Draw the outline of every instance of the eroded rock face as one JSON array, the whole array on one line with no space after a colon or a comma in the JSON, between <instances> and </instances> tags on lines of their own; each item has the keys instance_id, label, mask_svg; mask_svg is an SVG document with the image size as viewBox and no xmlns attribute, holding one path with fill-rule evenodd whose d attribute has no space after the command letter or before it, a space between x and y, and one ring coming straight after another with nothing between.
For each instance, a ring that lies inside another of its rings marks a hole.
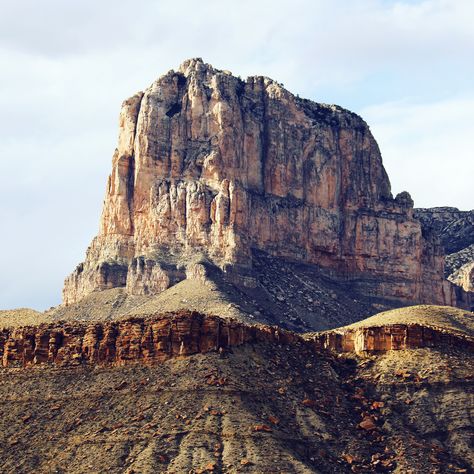
<instances>
[{"instance_id":1,"label":"eroded rock face","mask_svg":"<svg viewBox=\"0 0 474 474\"><path fill-rule=\"evenodd\" d=\"M432 232L438 235L446 253L445 277L455 285L457 305L473 310L474 306L474 210L468 211L461 211L457 208L447 207L435 207L437 208L415 209L415 217L420 220L424 232Z\"/></svg>"},{"instance_id":2,"label":"eroded rock face","mask_svg":"<svg viewBox=\"0 0 474 474\"><path fill-rule=\"evenodd\" d=\"M356 353L371 353L386 352L394 350L403 350L438 347L447 344L469 350L474 351L474 339L464 334L452 332L442 328L424 326L417 324L393 324L377 327L367 327L354 329L336 330L315 335L313 339L315 346L319 349L327 349L339 353L349 352Z\"/></svg>"},{"instance_id":3,"label":"eroded rock face","mask_svg":"<svg viewBox=\"0 0 474 474\"><path fill-rule=\"evenodd\" d=\"M147 89L124 102L120 115L119 138L108 183L99 234L88 249L85 261L65 281L63 299L66 304L77 301L90 292L116 286L124 287L133 294L155 294L185 277L188 265L204 259L233 274L240 283L251 286L252 249L262 250L272 255L321 266L337 277L364 281L364 292L402 301L455 304L455 296L449 283L443 280L444 256L438 241L429 235L423 235L418 221L413 218L413 203L407 192L393 198L377 144L365 122L358 116L339 107L318 104L295 97L276 82L264 77L249 77L246 81L214 68L198 59L192 59L161 77Z\"/></svg>"},{"instance_id":4,"label":"eroded rock face","mask_svg":"<svg viewBox=\"0 0 474 474\"><path fill-rule=\"evenodd\" d=\"M173 358L199 353L222 350L252 342L271 342L284 344L295 343L302 340L296 334L267 326L252 326L243 324L233 320L207 316L192 312L180 312L182 313L159 315L146 318L133 318L120 321L90 324L70 323L42 325L0 330L0 361L3 366L29 366L47 363L52 363L64 366L82 364L104 364L120 366L130 363L151 364Z\"/></svg>"},{"instance_id":5,"label":"eroded rock face","mask_svg":"<svg viewBox=\"0 0 474 474\"><path fill-rule=\"evenodd\" d=\"M474 244L474 210L468 211L462 211L456 208L450 207L436 207L434 208L423 208L415 209L415 215L421 222L424 228L432 228L440 235L441 241L445 249L446 254L451 254L456 253Z\"/></svg>"},{"instance_id":6,"label":"eroded rock face","mask_svg":"<svg viewBox=\"0 0 474 474\"><path fill-rule=\"evenodd\" d=\"M461 287L465 292L474 292L474 261L473 261L466 264L461 267L449 277L450 281Z\"/></svg>"},{"instance_id":7,"label":"eroded rock face","mask_svg":"<svg viewBox=\"0 0 474 474\"><path fill-rule=\"evenodd\" d=\"M118 321L90 323L55 323L6 329L0 329L0 363L3 367L18 366L24 367L45 364L54 364L65 366L82 364L122 366L133 363L148 365L159 363L169 359L214 351L221 352L245 344L266 342L281 345L305 346L313 351L329 350L334 352L373 353L441 346L447 344L460 348L474 351L474 339L466 334L447 330L443 328L423 326L418 324L394 324L377 327L368 327L353 329L341 329L309 335L305 338L295 333L272 326L246 324L231 319L205 315L195 312L182 311L177 313L131 318Z\"/></svg>"}]
</instances>

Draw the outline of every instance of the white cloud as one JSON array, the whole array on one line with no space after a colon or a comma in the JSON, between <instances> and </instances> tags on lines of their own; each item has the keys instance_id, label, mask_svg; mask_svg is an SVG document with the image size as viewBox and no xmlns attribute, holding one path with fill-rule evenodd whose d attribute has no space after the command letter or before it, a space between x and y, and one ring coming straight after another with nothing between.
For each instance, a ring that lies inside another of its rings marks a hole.
<instances>
[{"instance_id":1,"label":"white cloud","mask_svg":"<svg viewBox=\"0 0 474 474\"><path fill-rule=\"evenodd\" d=\"M391 180L394 193L409 189L417 207L442 206L448 205L467 210L474 207L472 187L472 179L474 175L474 150L471 139L474 135L474 98L454 99L424 104L411 103L407 101L382 104L365 108L362 112L380 146L385 165Z\"/></svg>"}]
</instances>

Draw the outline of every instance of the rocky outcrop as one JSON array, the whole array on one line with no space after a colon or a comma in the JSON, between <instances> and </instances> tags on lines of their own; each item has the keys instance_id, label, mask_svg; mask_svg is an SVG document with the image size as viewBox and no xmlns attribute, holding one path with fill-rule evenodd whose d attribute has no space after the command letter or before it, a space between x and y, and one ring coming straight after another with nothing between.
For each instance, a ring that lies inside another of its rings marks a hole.
<instances>
[{"instance_id":1,"label":"rocky outcrop","mask_svg":"<svg viewBox=\"0 0 474 474\"><path fill-rule=\"evenodd\" d=\"M115 287L125 287L131 294L155 294L193 273L188 267L200 262L210 263L225 271L239 284L250 287L255 284L252 274L252 250L256 249L277 257L318 265L335 278L350 280L365 293L399 301L455 304L455 296L450 284L443 279L444 259L442 248L429 232L423 232L419 223L413 216L413 203L407 192L393 198L378 147L366 123L358 116L339 107L317 104L294 96L275 81L264 77L249 77L246 81L214 68L198 59L191 59L158 79L147 89L124 102L120 116L119 138L108 183L99 234L88 249L85 261L66 280L63 292L64 303L71 304L90 292Z\"/></svg>"},{"instance_id":2,"label":"rocky outcrop","mask_svg":"<svg viewBox=\"0 0 474 474\"><path fill-rule=\"evenodd\" d=\"M453 254L474 244L474 210L468 211L460 211L459 209L451 207L437 207L433 208L423 208L415 209L415 217L420 220L424 229L434 230L439 235L446 254Z\"/></svg>"},{"instance_id":3,"label":"rocky outcrop","mask_svg":"<svg viewBox=\"0 0 474 474\"><path fill-rule=\"evenodd\" d=\"M319 349L327 349L338 353L351 352L359 354L366 353L388 352L394 350L402 350L437 347L448 344L460 348L474 351L474 338L465 334L449 331L444 328L424 326L417 324L395 324L390 325L337 330L318 334L313 337L314 344Z\"/></svg>"},{"instance_id":4,"label":"rocky outcrop","mask_svg":"<svg viewBox=\"0 0 474 474\"><path fill-rule=\"evenodd\" d=\"M453 274L462 267L462 266L474 261L474 244L473 244L457 252L450 254L446 255L446 262L445 273L448 277Z\"/></svg>"},{"instance_id":5,"label":"rocky outcrop","mask_svg":"<svg viewBox=\"0 0 474 474\"><path fill-rule=\"evenodd\" d=\"M54 323L14 328L0 329L0 362L3 367L19 366L24 367L46 364L56 364L62 366L86 364L120 366L136 363L151 365L170 359L214 351L222 352L244 344L267 342L280 345L304 345L312 350L361 353L436 347L447 344L474 351L474 338L464 333L417 324L393 324L377 327L365 327L354 329L342 329L303 336L274 326L250 325L230 319L182 311L182 312L97 323Z\"/></svg>"},{"instance_id":6,"label":"rocky outcrop","mask_svg":"<svg viewBox=\"0 0 474 474\"><path fill-rule=\"evenodd\" d=\"M4 367L15 366L29 366L47 363L63 365L93 364L98 366L103 364L120 366L130 363L152 364L172 358L213 351L222 350L252 342L272 342L284 344L299 342L300 338L296 334L266 326L252 326L243 324L233 320L207 316L191 312L176 313L146 318L133 318L120 321L91 324L60 323L0 330L0 361Z\"/></svg>"},{"instance_id":7,"label":"rocky outcrop","mask_svg":"<svg viewBox=\"0 0 474 474\"><path fill-rule=\"evenodd\" d=\"M456 208L448 207L436 207L438 208L415 209L415 217L419 219L425 233L432 232L438 235L446 253L445 277L457 286L455 288L457 304L468 309L474 309L474 211L461 211Z\"/></svg>"},{"instance_id":8,"label":"rocky outcrop","mask_svg":"<svg viewBox=\"0 0 474 474\"><path fill-rule=\"evenodd\" d=\"M466 292L474 292L474 261L473 261L466 264L461 267L449 277L450 281L459 286Z\"/></svg>"}]
</instances>

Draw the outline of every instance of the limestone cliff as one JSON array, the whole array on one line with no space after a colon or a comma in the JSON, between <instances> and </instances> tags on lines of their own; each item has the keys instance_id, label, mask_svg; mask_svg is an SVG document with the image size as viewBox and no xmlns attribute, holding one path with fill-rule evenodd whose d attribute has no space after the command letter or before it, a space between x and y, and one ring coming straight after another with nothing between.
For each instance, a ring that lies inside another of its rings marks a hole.
<instances>
[{"instance_id":1,"label":"limestone cliff","mask_svg":"<svg viewBox=\"0 0 474 474\"><path fill-rule=\"evenodd\" d=\"M449 276L450 281L461 287L465 292L474 292L474 260L467 263L462 266L455 272Z\"/></svg>"},{"instance_id":2,"label":"limestone cliff","mask_svg":"<svg viewBox=\"0 0 474 474\"><path fill-rule=\"evenodd\" d=\"M366 123L358 116L339 107L319 104L296 97L272 79L251 76L244 81L228 72L218 70L198 59L192 59L161 77L148 88L124 102L121 110L119 138L108 183L99 233L87 251L86 259L66 280L62 296L66 304L73 303L93 291L123 286L132 295L156 294L185 278L200 276L202 262L208 262L222 269L243 285L252 286L252 252L256 250L325 268L334 278L351 279L367 293L390 299L454 305L455 297L450 284L443 279L444 257L440 244L427 233L423 233L419 222L413 216L413 203L407 192L392 198L389 180L383 166L379 149Z\"/></svg>"},{"instance_id":3,"label":"limestone cliff","mask_svg":"<svg viewBox=\"0 0 474 474\"><path fill-rule=\"evenodd\" d=\"M468 211L462 211L456 208L450 207L436 207L434 208L423 208L415 209L415 215L420 221L425 229L430 228L439 234L443 246L446 254L454 254L474 244L474 210Z\"/></svg>"}]
</instances>

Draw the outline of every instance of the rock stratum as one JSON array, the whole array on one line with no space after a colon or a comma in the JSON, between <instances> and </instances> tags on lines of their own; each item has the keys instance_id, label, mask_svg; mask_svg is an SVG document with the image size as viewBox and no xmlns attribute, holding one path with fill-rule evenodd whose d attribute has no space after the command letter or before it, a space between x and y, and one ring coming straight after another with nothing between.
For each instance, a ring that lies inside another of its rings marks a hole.
<instances>
[{"instance_id":1,"label":"rock stratum","mask_svg":"<svg viewBox=\"0 0 474 474\"><path fill-rule=\"evenodd\" d=\"M438 239L424 231L413 215L413 203L407 192L393 198L378 146L367 125L360 117L339 107L319 104L295 96L267 77L250 77L245 81L226 71L220 71L198 59L191 59L161 77L148 88L125 101L120 114L119 137L108 182L99 233L90 246L85 259L65 281L62 299L66 305L76 303L92 292L121 287L130 295L156 295L185 279L199 279L213 266L241 287L251 288L259 284L255 274L255 251L277 258L317 266L333 279L348 282L362 294L373 295L403 304L414 302L455 305L460 302L466 307L468 298L462 298L444 278L444 254Z\"/></svg>"},{"instance_id":2,"label":"rock stratum","mask_svg":"<svg viewBox=\"0 0 474 474\"><path fill-rule=\"evenodd\" d=\"M120 366L130 363L152 364L192 354L226 350L239 345L262 342L270 342L283 344L296 343L299 339L297 335L274 327L246 325L234 320L208 316L193 312L182 312L177 314L159 315L149 315L145 318L132 318L121 321L87 324L75 323L49 324L0 330L0 358L3 366L18 366L23 367L47 363L57 364L61 366L83 364Z\"/></svg>"},{"instance_id":3,"label":"rock stratum","mask_svg":"<svg viewBox=\"0 0 474 474\"><path fill-rule=\"evenodd\" d=\"M474 338L471 333L441 326L422 324L416 322L349 327L303 337L275 326L249 325L236 320L183 311L175 314L151 315L101 323L54 323L14 328L0 329L0 362L5 367L25 367L44 364L52 364L63 366L84 364L118 366L133 364L153 365L174 358L180 358L194 354L216 351L221 353L245 344L271 343L281 345L305 345L317 352L323 349L339 353L373 353L450 345L474 352ZM464 317L473 317L467 313Z\"/></svg>"}]
</instances>

